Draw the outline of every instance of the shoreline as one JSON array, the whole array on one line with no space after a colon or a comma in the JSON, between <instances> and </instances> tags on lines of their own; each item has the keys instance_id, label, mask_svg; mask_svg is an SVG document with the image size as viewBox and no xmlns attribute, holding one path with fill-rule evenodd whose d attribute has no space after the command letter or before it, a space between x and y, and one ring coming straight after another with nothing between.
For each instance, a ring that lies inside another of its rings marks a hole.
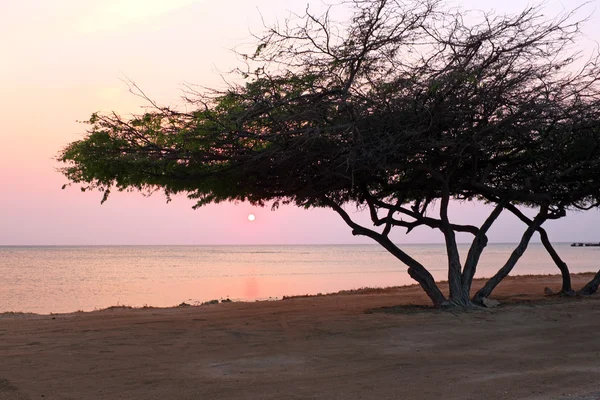
<instances>
[{"instance_id":1,"label":"shoreline","mask_svg":"<svg viewBox=\"0 0 600 400\"><path fill-rule=\"evenodd\" d=\"M197 307L110 309L91 312L45 315L33 314L0 316L0 398L160 399L194 400L199 398L324 399L373 398L480 399L483 391L487 400L512 398L533 400L598 398L600 375L598 366L600 318L600 294L582 298L545 296L544 287L560 288L560 277L555 275L508 278L499 285L493 297L501 302L500 307L465 311L433 309L421 289L416 285L382 289L365 289L359 292L292 298L276 301L222 303ZM578 287L593 274L573 276L574 286Z\"/></svg>"},{"instance_id":2,"label":"shoreline","mask_svg":"<svg viewBox=\"0 0 600 400\"><path fill-rule=\"evenodd\" d=\"M379 245L333 247L323 246L245 247L200 248L190 247L116 247L109 250L94 248L19 250L0 251L3 260L0 270L4 278L4 290L0 290L0 312L29 312L43 314L98 310L116 305L135 306L173 307L182 303L197 304L215 299L228 298L235 301L249 301L275 299L285 296L336 292L345 289L406 285L415 283L407 272L406 267ZM435 245L415 246L410 254L421 261L436 281L447 279L447 258L443 247ZM559 272L542 246L533 247L522 256L514 274L546 274ZM575 249L566 245L558 250L574 272L597 271L598 250L590 248L586 250ZM514 245L489 245L477 269L477 277L492 277L498 270L498 266L504 265Z\"/></svg>"},{"instance_id":3,"label":"shoreline","mask_svg":"<svg viewBox=\"0 0 600 400\"><path fill-rule=\"evenodd\" d=\"M317 298L326 297L372 295L376 294L385 295L401 295L405 292L422 291L418 283L414 284L384 287L363 287L355 289L340 290L336 292L326 293L291 295L285 295L280 298L249 300L232 300L228 298L213 299L197 304L190 304L183 302L177 305L163 307L150 305L134 306L123 304L119 304L87 311L83 310L78 310L66 312L58 312L40 313L16 311L0 311L0 319L12 316L37 316L80 315L115 310L172 310L213 306L226 303L247 304L256 304L278 302L306 298ZM501 303L513 303L521 301L545 301L554 297L553 295L546 295L543 290L548 287L556 294L560 289L560 282L561 276L557 274L527 274L523 275L508 275L494 292L490 298L501 300ZM536 292L511 296L501 289L508 282L521 281L530 279L537 279L547 281L555 287L545 286ZM576 290L592 279L596 272L571 273L574 286ZM416 305L434 308L424 293L420 296L414 292L417 298L421 297L422 304L413 302L407 305ZM490 278L478 278L473 280L473 292L480 288ZM436 281L444 295L448 294L447 280ZM499 292L500 297L496 297Z\"/></svg>"}]
</instances>

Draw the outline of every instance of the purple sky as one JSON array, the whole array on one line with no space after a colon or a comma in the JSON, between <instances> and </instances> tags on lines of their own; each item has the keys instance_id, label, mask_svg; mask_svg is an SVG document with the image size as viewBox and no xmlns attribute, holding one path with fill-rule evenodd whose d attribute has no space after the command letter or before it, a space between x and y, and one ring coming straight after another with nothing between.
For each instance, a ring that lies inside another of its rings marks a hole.
<instances>
[{"instance_id":1,"label":"purple sky","mask_svg":"<svg viewBox=\"0 0 600 400\"><path fill-rule=\"evenodd\" d=\"M137 193L116 194L101 207L99 193L81 193L76 187L60 190L66 180L54 170L59 165L52 159L65 144L81 137L86 127L75 121L87 119L92 112L116 110L123 114L139 112L143 101L129 93L122 79L131 78L152 98L162 104L179 104L182 86L187 82L212 87L222 85L219 73L237 67L240 63L229 49L251 42L249 30L260 32L260 14L268 21L287 16L287 10L302 11L307 2L287 0L229 0L225 2L198 0L110 0L96 1L60 0L24 0L17 2L0 2L0 55L0 122L0 245L123 244L230 244L369 243L369 239L352 237L349 229L334 212L326 210L303 210L286 206L272 213L269 208L257 209L245 204L212 205L193 211L189 200L179 198L167 205L160 194L147 199ZM556 241L599 241L600 212L587 212L572 215L547 225L551 238ZM525 227L506 213L490 231L490 240L496 242L516 242ZM460 1L449 1L466 9L486 7L501 12L516 12L528 3L520 0ZM480 222L489 210L484 204L453 204L451 214L456 222ZM397 241L408 243L441 242L440 234L424 227L407 236L400 232L394 235ZM588 37L580 44L590 53L600 37L600 16L597 11L583 30ZM561 1L547 1L545 14L552 16L563 11ZM584 0L569 0L564 7L575 7ZM593 3L582 10L582 16L593 12ZM258 218L251 224L246 218L252 212ZM367 222L367 215L355 214L360 221Z\"/></svg>"}]
</instances>

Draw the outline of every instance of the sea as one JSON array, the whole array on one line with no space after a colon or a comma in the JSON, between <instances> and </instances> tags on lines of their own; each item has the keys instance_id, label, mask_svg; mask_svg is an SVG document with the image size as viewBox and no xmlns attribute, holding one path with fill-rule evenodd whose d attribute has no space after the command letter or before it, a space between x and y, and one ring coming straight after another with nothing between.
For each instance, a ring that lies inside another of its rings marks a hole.
<instances>
[{"instance_id":1,"label":"sea","mask_svg":"<svg viewBox=\"0 0 600 400\"><path fill-rule=\"evenodd\" d=\"M278 245L274 246L0 246L0 312L28 312L42 314L97 310L117 305L139 307L147 306L168 307L184 303L195 305L212 300L248 301L278 299L284 296L327 293L366 287L384 287L405 285L415 283L408 275L404 265L378 245ZM447 280L447 264L444 244L413 244L400 247L428 268L436 280ZM600 247L570 247L568 243L558 243L555 248L574 273L596 271L600 268ZM558 270L541 244L532 243L513 271L512 275L541 274L557 274ZM476 277L491 277L505 262L517 244L489 244L481 258ZM462 261L466 258L469 245L459 245Z\"/></svg>"}]
</instances>

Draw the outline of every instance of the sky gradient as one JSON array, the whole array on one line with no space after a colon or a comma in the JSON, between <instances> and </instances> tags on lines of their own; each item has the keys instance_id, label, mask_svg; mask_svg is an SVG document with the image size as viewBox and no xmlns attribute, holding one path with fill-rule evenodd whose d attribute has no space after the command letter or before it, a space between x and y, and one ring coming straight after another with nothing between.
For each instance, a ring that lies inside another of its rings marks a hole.
<instances>
[{"instance_id":1,"label":"sky gradient","mask_svg":"<svg viewBox=\"0 0 600 400\"><path fill-rule=\"evenodd\" d=\"M180 196L168 205L160 194L147 199L138 193L116 193L101 207L99 193L81 193L76 187L60 190L66 179L54 169L60 166L54 159L61 148L84 135L86 127L76 121L87 120L92 112L115 110L124 115L141 112L144 101L129 93L124 80L131 79L159 104L178 105L185 83L219 88L222 84L221 74L241 65L231 49L252 42L250 31L261 32L261 16L269 23L286 17L290 11L302 12L307 2L286 0L228 0L220 2L197 0L119 0L111 1L43 0L0 2L0 122L0 245L193 244L246 244L369 243L369 239L352 237L349 229L334 212L327 210L306 210L285 206L274 212L242 204L211 205L195 211L190 208L194 203ZM600 212L571 213L567 218L546 224L553 241L600 241ZM489 235L492 242L517 242L525 226L507 214L502 216ZM489 210L484 204L457 204L450 209L456 222L481 222ZM596 11L583 29L586 36L579 44L589 55L600 40L600 11ZM412 243L441 242L443 237L427 228L421 228L407 236L399 232L392 237L399 242ZM530 3L524 1L485 1L486 10L494 9L500 13L518 11ZM545 14L554 16L585 1L546 1ZM448 2L468 9L484 7L482 2L457 0ZM579 13L583 17L593 12L597 2L593 1ZM367 223L367 216L357 212L357 219ZM252 212L257 220L250 223L246 216ZM320 3L312 2L317 9Z\"/></svg>"}]
</instances>

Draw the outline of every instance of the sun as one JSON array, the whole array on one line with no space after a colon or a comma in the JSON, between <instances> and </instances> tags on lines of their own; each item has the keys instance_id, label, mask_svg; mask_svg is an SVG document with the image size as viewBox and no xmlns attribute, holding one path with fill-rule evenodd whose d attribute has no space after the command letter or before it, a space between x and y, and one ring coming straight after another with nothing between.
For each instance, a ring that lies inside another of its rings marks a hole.
<instances>
[{"instance_id":1,"label":"sun","mask_svg":"<svg viewBox=\"0 0 600 400\"><path fill-rule=\"evenodd\" d=\"M250 222L251 222L255 221L256 217L254 214L249 214L248 217L247 217Z\"/></svg>"}]
</instances>

